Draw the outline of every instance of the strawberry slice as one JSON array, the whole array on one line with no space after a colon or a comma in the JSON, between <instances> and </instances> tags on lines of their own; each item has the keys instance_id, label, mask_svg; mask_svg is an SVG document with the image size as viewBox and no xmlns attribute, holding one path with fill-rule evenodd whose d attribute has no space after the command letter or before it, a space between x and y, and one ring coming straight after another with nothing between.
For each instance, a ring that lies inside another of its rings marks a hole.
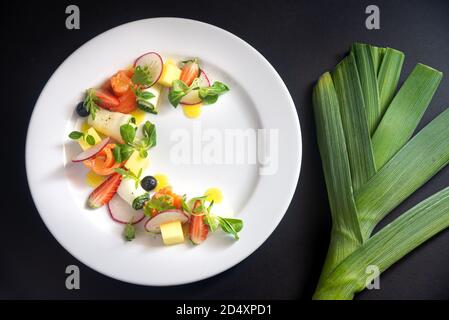
<instances>
[{"instance_id":1,"label":"strawberry slice","mask_svg":"<svg viewBox=\"0 0 449 320\"><path fill-rule=\"evenodd\" d=\"M194 80L200 76L200 68L197 59L195 59L185 63L182 69L180 80L181 80L188 86L190 86Z\"/></svg>"},{"instance_id":2,"label":"strawberry slice","mask_svg":"<svg viewBox=\"0 0 449 320\"><path fill-rule=\"evenodd\" d=\"M120 103L119 99L118 99L113 95L105 90L101 89L97 89L96 91L95 89L95 94L98 99L97 104L101 107L109 110L110 109L117 107Z\"/></svg>"},{"instance_id":3,"label":"strawberry slice","mask_svg":"<svg viewBox=\"0 0 449 320\"><path fill-rule=\"evenodd\" d=\"M191 215L190 220L189 234L191 241L195 244L199 244L203 242L207 237L208 233L208 226L205 224L204 219L204 214L200 213L195 213ZM200 205L201 205L201 201L197 200L194 205L193 210Z\"/></svg>"},{"instance_id":4,"label":"strawberry slice","mask_svg":"<svg viewBox=\"0 0 449 320\"><path fill-rule=\"evenodd\" d=\"M105 181L92 192L89 197L87 203L88 207L93 208L98 208L104 205L110 201L115 194L120 184L122 177L119 173L114 173Z\"/></svg>"}]
</instances>

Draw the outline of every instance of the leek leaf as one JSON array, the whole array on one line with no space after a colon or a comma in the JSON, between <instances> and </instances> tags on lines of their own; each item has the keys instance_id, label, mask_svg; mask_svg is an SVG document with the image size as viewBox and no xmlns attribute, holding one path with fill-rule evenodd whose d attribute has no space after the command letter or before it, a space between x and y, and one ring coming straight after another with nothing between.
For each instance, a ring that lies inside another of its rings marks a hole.
<instances>
[{"instance_id":1,"label":"leek leaf","mask_svg":"<svg viewBox=\"0 0 449 320\"><path fill-rule=\"evenodd\" d=\"M445 166L449 163L449 109L446 110L425 127L412 139L381 169L360 190L355 196L360 225L364 239L368 238L376 224L387 214L426 182Z\"/></svg>"},{"instance_id":2,"label":"leek leaf","mask_svg":"<svg viewBox=\"0 0 449 320\"><path fill-rule=\"evenodd\" d=\"M432 68L422 64L418 64L407 79L397 94L392 101L374 134L372 140L376 167L379 169L409 140L421 119L435 92L442 78L442 73Z\"/></svg>"},{"instance_id":3,"label":"leek leaf","mask_svg":"<svg viewBox=\"0 0 449 320\"><path fill-rule=\"evenodd\" d=\"M360 232L352 189L352 183L347 150L340 112L340 108L337 96L331 75L327 72L321 76L313 90L313 102L317 128L317 136L319 149L321 157L333 222L332 233L333 240L329 249L322 275L323 277L359 246L362 244L362 237ZM338 248L332 246L332 243L338 243Z\"/></svg>"},{"instance_id":4,"label":"leek leaf","mask_svg":"<svg viewBox=\"0 0 449 320\"><path fill-rule=\"evenodd\" d=\"M379 97L377 81L377 68L376 64L380 57L374 58L373 56L373 52L368 44L355 43L352 47L352 52L354 53L357 65L363 94L369 130L370 134L374 132L380 119L380 112Z\"/></svg>"},{"instance_id":5,"label":"leek leaf","mask_svg":"<svg viewBox=\"0 0 449 320\"><path fill-rule=\"evenodd\" d=\"M332 75L334 82L335 88L339 101L342 122L345 135L352 180L354 192L358 191L376 172L369 130L367 124L363 96L354 55L351 52L347 57L342 60L336 67Z\"/></svg>"},{"instance_id":6,"label":"leek leaf","mask_svg":"<svg viewBox=\"0 0 449 320\"><path fill-rule=\"evenodd\" d=\"M369 266L376 266L381 273L421 244L449 226L449 187L448 187L423 201L396 219L377 233L346 259L326 278L322 280L314 295L314 299L352 299L354 294L364 289L370 279L368 278L371 274L367 271Z\"/></svg>"},{"instance_id":7,"label":"leek leaf","mask_svg":"<svg viewBox=\"0 0 449 320\"><path fill-rule=\"evenodd\" d=\"M380 111L382 116L391 102L393 98L396 91L400 76L404 60L404 54L397 50L390 48L385 48L385 52L380 67L377 82L378 82Z\"/></svg>"},{"instance_id":8,"label":"leek leaf","mask_svg":"<svg viewBox=\"0 0 449 320\"><path fill-rule=\"evenodd\" d=\"M374 46L370 45L369 48L371 52L373 59L373 63L376 74L379 72L383 59L385 52L385 48Z\"/></svg>"}]
</instances>

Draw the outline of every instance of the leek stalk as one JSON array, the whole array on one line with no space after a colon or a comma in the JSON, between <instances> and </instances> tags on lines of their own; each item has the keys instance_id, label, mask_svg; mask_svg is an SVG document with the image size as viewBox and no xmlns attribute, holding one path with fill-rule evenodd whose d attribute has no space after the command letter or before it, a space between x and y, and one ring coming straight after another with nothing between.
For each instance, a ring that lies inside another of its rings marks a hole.
<instances>
[{"instance_id":1,"label":"leek stalk","mask_svg":"<svg viewBox=\"0 0 449 320\"><path fill-rule=\"evenodd\" d=\"M371 234L375 226L392 210L449 163L449 109L443 112L412 138L411 137L439 84L442 76L441 72L419 63L399 91L395 93L404 58L402 53L393 49L376 47L364 44L353 44L350 54L341 61L332 73L326 72L318 81L313 91L313 100L318 142L331 211L332 220L331 241L314 299L350 299L367 285L367 266L376 264L382 272L422 243L449 226L449 187L421 202L375 234Z\"/></svg>"}]
</instances>

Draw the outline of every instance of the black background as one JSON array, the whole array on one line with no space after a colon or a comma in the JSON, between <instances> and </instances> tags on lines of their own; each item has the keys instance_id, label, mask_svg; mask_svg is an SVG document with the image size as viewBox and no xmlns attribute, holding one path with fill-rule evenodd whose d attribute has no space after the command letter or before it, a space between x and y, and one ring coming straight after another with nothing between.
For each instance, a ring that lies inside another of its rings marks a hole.
<instances>
[{"instance_id":1,"label":"black background","mask_svg":"<svg viewBox=\"0 0 449 320\"><path fill-rule=\"evenodd\" d=\"M416 63L422 62L449 74L449 1L242 1L133 1L54 2L2 2L2 73L1 77L2 103L2 187L0 245L0 298L78 298L217 299L311 299L327 249L330 227L330 216L317 148L311 103L311 86L320 74L334 66L354 41L363 41L382 46L389 46L405 51L406 57L402 79L408 74ZM132 285L108 278L83 265L62 248L47 230L34 206L27 186L24 159L26 130L33 107L44 85L60 63L81 45L95 36L115 26L138 19L163 16L184 17L211 23L237 35L253 46L267 58L283 78L296 104L302 129L303 141L303 158L301 174L295 196L285 217L273 234L255 253L235 267L215 277L189 285L159 288ZM449 231L447 230L416 250L381 276L381 290L366 291L358 295L358 299L449 299ZM446 168L404 203L380 225L385 224L400 213L448 184L449 170ZM449 105L449 79L446 75L421 123L420 128ZM81 290L71 291L65 289L65 266L75 264L81 268ZM65 6L76 3L81 9L81 30L66 30L65 25ZM365 28L365 7L376 3L381 9L381 29L370 31Z\"/></svg>"}]
</instances>

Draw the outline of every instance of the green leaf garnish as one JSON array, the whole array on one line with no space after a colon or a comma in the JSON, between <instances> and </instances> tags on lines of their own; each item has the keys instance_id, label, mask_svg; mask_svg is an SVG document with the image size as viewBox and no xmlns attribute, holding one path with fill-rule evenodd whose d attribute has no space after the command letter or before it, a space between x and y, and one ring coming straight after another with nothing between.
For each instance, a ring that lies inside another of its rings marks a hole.
<instances>
[{"instance_id":1,"label":"green leaf garnish","mask_svg":"<svg viewBox=\"0 0 449 320\"><path fill-rule=\"evenodd\" d=\"M116 163L118 163L122 162L122 158L121 149L122 145L116 144L116 145L112 150L113 155Z\"/></svg>"},{"instance_id":2,"label":"green leaf garnish","mask_svg":"<svg viewBox=\"0 0 449 320\"><path fill-rule=\"evenodd\" d=\"M97 104L100 100L96 95L96 90L92 88L91 88L86 91L86 94L85 99L83 103L86 109L92 117L93 121L95 118L96 113L100 108L98 104Z\"/></svg>"},{"instance_id":3,"label":"green leaf garnish","mask_svg":"<svg viewBox=\"0 0 449 320\"><path fill-rule=\"evenodd\" d=\"M142 129L144 137L144 140L146 144L148 149L153 147L156 146L156 142L157 138L155 125L148 121L146 121Z\"/></svg>"},{"instance_id":4,"label":"green leaf garnish","mask_svg":"<svg viewBox=\"0 0 449 320\"><path fill-rule=\"evenodd\" d=\"M138 66L134 69L134 73L131 79L133 83L138 85L145 86L149 86L152 84L152 80L150 74L150 72L148 66L140 67L142 66Z\"/></svg>"},{"instance_id":5,"label":"green leaf garnish","mask_svg":"<svg viewBox=\"0 0 449 320\"><path fill-rule=\"evenodd\" d=\"M145 158L149 155L148 154L147 150L143 149L140 149L139 151L139 155L141 158Z\"/></svg>"},{"instance_id":6,"label":"green leaf garnish","mask_svg":"<svg viewBox=\"0 0 449 320\"><path fill-rule=\"evenodd\" d=\"M148 121L142 127L143 138L139 140L135 141L135 137L137 128L130 124L125 124L120 127L120 131L122 138L125 142L124 144L117 144L113 151L113 154L116 162L126 161L131 155L135 151L139 152L140 157L145 158L148 156L148 150L156 145L156 130L155 125Z\"/></svg>"},{"instance_id":7,"label":"green leaf garnish","mask_svg":"<svg viewBox=\"0 0 449 320\"><path fill-rule=\"evenodd\" d=\"M123 140L128 144L132 144L134 141L136 133L136 127L130 124L125 124L120 127L120 133Z\"/></svg>"},{"instance_id":8,"label":"green leaf garnish","mask_svg":"<svg viewBox=\"0 0 449 320\"><path fill-rule=\"evenodd\" d=\"M153 198L146 202L144 208L144 214L147 216L151 216L152 209L158 212L166 211L167 210L174 209L175 207L171 202L172 199L168 196L164 195L157 198Z\"/></svg>"},{"instance_id":9,"label":"green leaf garnish","mask_svg":"<svg viewBox=\"0 0 449 320\"><path fill-rule=\"evenodd\" d=\"M142 169L141 167L137 175L133 172L130 170L126 170L122 168L116 168L115 171L116 172L120 174L125 179L131 179L135 181L135 188L137 189L140 182L140 178L142 173Z\"/></svg>"},{"instance_id":10,"label":"green leaf garnish","mask_svg":"<svg viewBox=\"0 0 449 320\"><path fill-rule=\"evenodd\" d=\"M133 147L126 144L116 144L113 150L112 150L114 158L116 163L119 163L128 160L131 155L134 151L134 149Z\"/></svg>"},{"instance_id":11,"label":"green leaf garnish","mask_svg":"<svg viewBox=\"0 0 449 320\"><path fill-rule=\"evenodd\" d=\"M69 137L70 138L74 140L77 140L85 135L84 134L84 133L77 131L73 131L68 135Z\"/></svg>"},{"instance_id":12,"label":"green leaf garnish","mask_svg":"<svg viewBox=\"0 0 449 320\"><path fill-rule=\"evenodd\" d=\"M202 100L203 104L207 105L215 103L218 99L219 96L229 91L229 88L224 84L218 81L215 81L212 86L208 87L203 87L199 88L199 93L198 91L199 96Z\"/></svg>"},{"instance_id":13,"label":"green leaf garnish","mask_svg":"<svg viewBox=\"0 0 449 320\"><path fill-rule=\"evenodd\" d=\"M181 200L181 204L183 211L189 214L191 214L191 209L187 203L186 200L186 195L183 195L182 199Z\"/></svg>"},{"instance_id":14,"label":"green leaf garnish","mask_svg":"<svg viewBox=\"0 0 449 320\"><path fill-rule=\"evenodd\" d=\"M243 221L239 219L217 217L221 228L224 232L231 234L234 236L235 240L239 239L238 233L243 227Z\"/></svg>"},{"instance_id":15,"label":"green leaf garnish","mask_svg":"<svg viewBox=\"0 0 449 320\"><path fill-rule=\"evenodd\" d=\"M135 228L132 224L133 219L131 219L131 221L125 225L124 232L123 234L126 241L132 241L135 237Z\"/></svg>"},{"instance_id":16,"label":"green leaf garnish","mask_svg":"<svg viewBox=\"0 0 449 320\"><path fill-rule=\"evenodd\" d=\"M174 80L172 84L172 87L169 92L168 97L169 101L172 105L173 107L177 107L183 97L187 95L191 90L191 88L185 84L182 80Z\"/></svg>"},{"instance_id":17,"label":"green leaf garnish","mask_svg":"<svg viewBox=\"0 0 449 320\"><path fill-rule=\"evenodd\" d=\"M212 215L210 214L206 214L204 218L204 222L209 226L211 232L213 232L217 230L220 224L219 225L219 221L217 217L217 216Z\"/></svg>"},{"instance_id":18,"label":"green leaf garnish","mask_svg":"<svg viewBox=\"0 0 449 320\"><path fill-rule=\"evenodd\" d=\"M92 146L95 145L95 138L91 135L87 135L86 137L85 135L85 140L88 144Z\"/></svg>"}]
</instances>

